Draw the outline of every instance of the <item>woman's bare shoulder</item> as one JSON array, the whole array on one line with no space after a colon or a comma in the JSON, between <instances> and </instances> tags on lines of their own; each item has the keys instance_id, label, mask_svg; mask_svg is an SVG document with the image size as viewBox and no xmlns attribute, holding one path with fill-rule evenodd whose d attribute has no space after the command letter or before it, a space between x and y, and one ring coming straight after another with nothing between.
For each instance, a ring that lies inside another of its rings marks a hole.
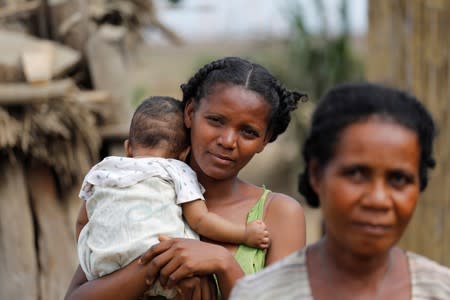
<instances>
[{"instance_id":1,"label":"woman's bare shoulder","mask_svg":"<svg viewBox=\"0 0 450 300\"><path fill-rule=\"evenodd\" d=\"M306 241L306 228L304 212L302 207L298 201L287 195L279 193L269 193L270 200L266 209L266 212L264 220L269 229L271 240L271 245L268 251L266 259L266 265L268 265L279 260L304 246Z\"/></svg>"},{"instance_id":2,"label":"woman's bare shoulder","mask_svg":"<svg viewBox=\"0 0 450 300\"><path fill-rule=\"evenodd\" d=\"M303 207L301 206L300 202L292 197L282 193L277 193L271 192L269 195L269 200L267 209L267 213L278 215L278 214L282 214L284 216L289 215L296 216L294 215L300 216L304 215Z\"/></svg>"}]
</instances>

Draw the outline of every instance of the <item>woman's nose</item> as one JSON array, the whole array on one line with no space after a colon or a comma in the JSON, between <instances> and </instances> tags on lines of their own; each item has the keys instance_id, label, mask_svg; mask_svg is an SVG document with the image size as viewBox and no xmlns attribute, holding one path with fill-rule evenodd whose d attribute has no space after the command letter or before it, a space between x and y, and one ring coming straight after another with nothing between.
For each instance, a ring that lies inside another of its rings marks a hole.
<instances>
[{"instance_id":1,"label":"woman's nose","mask_svg":"<svg viewBox=\"0 0 450 300\"><path fill-rule=\"evenodd\" d=\"M364 206L374 209L385 210L390 209L392 205L391 193L386 183L381 180L376 180L370 187L362 202Z\"/></svg>"},{"instance_id":2,"label":"woman's nose","mask_svg":"<svg viewBox=\"0 0 450 300\"><path fill-rule=\"evenodd\" d=\"M227 149L233 149L236 147L237 141L237 135L235 131L231 129L224 129L221 133L218 138L218 144Z\"/></svg>"}]
</instances>

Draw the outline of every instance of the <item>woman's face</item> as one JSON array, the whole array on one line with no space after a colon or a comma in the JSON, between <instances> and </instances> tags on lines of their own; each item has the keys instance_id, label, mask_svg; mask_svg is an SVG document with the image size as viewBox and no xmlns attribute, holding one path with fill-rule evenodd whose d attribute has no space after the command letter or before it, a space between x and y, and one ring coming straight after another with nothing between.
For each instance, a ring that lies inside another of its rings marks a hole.
<instances>
[{"instance_id":1,"label":"woman's face","mask_svg":"<svg viewBox=\"0 0 450 300\"><path fill-rule=\"evenodd\" d=\"M419 171L420 149L417 136L414 131L392 122L372 118L367 121L352 124L343 130L337 143L334 156L322 171L312 170L311 182L320 200L328 238L354 254L365 255L383 254L400 239L413 213L420 192L419 185Z\"/></svg>"},{"instance_id":2,"label":"woman's face","mask_svg":"<svg viewBox=\"0 0 450 300\"><path fill-rule=\"evenodd\" d=\"M235 85L216 84L208 95L201 99L196 108L193 102L187 105L185 112L185 124L191 131L192 156L191 165L200 178L206 176L216 180L221 180L234 177L250 160L255 154L263 150L267 142L267 133L269 116L271 107L262 96L241 86Z\"/></svg>"}]
</instances>

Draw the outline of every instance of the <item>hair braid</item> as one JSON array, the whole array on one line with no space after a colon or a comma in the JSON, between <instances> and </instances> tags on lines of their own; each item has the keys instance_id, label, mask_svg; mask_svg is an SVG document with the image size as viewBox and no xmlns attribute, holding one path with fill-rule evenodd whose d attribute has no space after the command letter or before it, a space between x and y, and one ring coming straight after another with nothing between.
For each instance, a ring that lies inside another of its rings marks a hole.
<instances>
[{"instance_id":1,"label":"hair braid","mask_svg":"<svg viewBox=\"0 0 450 300\"><path fill-rule=\"evenodd\" d=\"M197 98L199 93L199 89L202 83L207 77L210 72L217 69L224 69L227 65L226 58L217 60L207 64L200 68L194 76L190 78L188 82L180 86L183 93L182 101L184 105L192 98Z\"/></svg>"},{"instance_id":2,"label":"hair braid","mask_svg":"<svg viewBox=\"0 0 450 300\"><path fill-rule=\"evenodd\" d=\"M291 91L287 89L278 81L275 78L273 81L273 85L276 92L279 100L278 105L275 109L273 114L271 127L272 135L270 142L276 139L277 136L285 131L291 120L291 116L290 113L296 109L299 101L306 101L307 97L307 94L301 92L295 91Z\"/></svg>"}]
</instances>

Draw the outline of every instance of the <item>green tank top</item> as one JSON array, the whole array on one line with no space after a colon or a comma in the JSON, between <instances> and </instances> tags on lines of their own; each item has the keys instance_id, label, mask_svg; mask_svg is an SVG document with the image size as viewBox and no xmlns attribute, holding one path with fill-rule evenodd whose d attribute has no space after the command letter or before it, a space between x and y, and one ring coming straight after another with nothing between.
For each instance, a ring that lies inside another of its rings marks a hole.
<instances>
[{"instance_id":1,"label":"green tank top","mask_svg":"<svg viewBox=\"0 0 450 300\"><path fill-rule=\"evenodd\" d=\"M246 275L254 273L264 268L265 262L266 250L256 248L252 248L245 245L239 245L236 252L234 256L236 260L239 264ZM263 186L263 193L253 208L249 212L247 216L247 223L257 220L262 220L263 219L265 203L268 195L270 191Z\"/></svg>"}]
</instances>

